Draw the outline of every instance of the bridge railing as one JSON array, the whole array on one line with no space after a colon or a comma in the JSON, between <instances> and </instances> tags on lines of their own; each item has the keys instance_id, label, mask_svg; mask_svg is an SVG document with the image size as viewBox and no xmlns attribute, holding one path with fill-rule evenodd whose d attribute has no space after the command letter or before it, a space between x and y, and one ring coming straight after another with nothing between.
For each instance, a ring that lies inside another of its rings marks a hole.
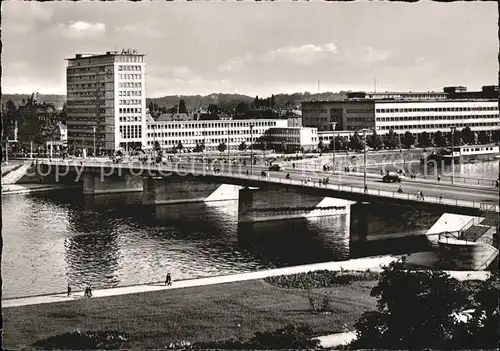
<instances>
[{"instance_id":1,"label":"bridge railing","mask_svg":"<svg viewBox=\"0 0 500 351\"><path fill-rule=\"evenodd\" d=\"M475 184L480 185L495 186L495 184L496 180L483 178L470 177L454 176L453 179L455 184L461 183L462 184ZM445 175L441 174L440 177L441 177L441 181L451 182L453 176L449 175L445 174ZM429 179L429 176L425 177Z\"/></svg>"},{"instance_id":2,"label":"bridge railing","mask_svg":"<svg viewBox=\"0 0 500 351\"><path fill-rule=\"evenodd\" d=\"M333 184L326 184L316 181L306 181L303 179L297 179L273 176L267 171L266 176L251 174L247 174L244 172L228 171L222 170L218 172L200 169L195 171L201 174L209 174L215 176L222 176L242 179L246 179L264 181L276 183L284 183L298 186L328 189L351 193L371 195L406 200L417 201L447 205L482 209L493 204L485 204L484 202L454 199L454 198L430 196L425 195L423 198L416 193L398 193L398 192L369 188L365 191L364 187L351 185ZM129 168L140 167L144 170L162 172L184 172L189 173L190 169L179 167L174 168L168 165L154 164L143 164L139 162L127 163L114 163L110 160L105 162L90 160L54 161L56 160L48 161L46 160L41 163L50 164L59 164L67 166L76 166L80 165L94 167L102 167ZM498 210L498 205L493 205Z\"/></svg>"}]
</instances>

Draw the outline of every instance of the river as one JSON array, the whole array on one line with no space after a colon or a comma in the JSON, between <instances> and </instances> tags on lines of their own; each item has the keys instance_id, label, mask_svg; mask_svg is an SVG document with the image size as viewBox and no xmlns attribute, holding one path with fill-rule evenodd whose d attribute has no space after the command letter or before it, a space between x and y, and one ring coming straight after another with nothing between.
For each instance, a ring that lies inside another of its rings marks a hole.
<instances>
[{"instance_id":1,"label":"river","mask_svg":"<svg viewBox=\"0 0 500 351\"><path fill-rule=\"evenodd\" d=\"M76 290L90 283L94 288L144 283L162 280L167 272L171 272L174 280L244 272L294 265L348 259L355 256L350 246L348 215L272 222L241 226L237 220L237 202L198 203L152 207L141 205L141 193L120 194L84 197L78 189L42 194L2 196L3 232L4 243L2 269L4 298L59 292L64 291L68 282ZM411 237L383 247L371 244L362 249L363 255L374 255L391 251L414 252L426 249L417 245ZM494 179L498 172L498 163L462 165L455 171L479 178L489 168L484 177Z\"/></svg>"}]
</instances>

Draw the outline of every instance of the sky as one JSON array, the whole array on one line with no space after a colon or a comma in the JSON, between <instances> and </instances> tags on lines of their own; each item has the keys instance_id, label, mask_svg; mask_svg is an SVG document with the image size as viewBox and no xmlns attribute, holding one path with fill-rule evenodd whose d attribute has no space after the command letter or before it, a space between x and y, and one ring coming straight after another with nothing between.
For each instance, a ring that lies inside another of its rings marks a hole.
<instances>
[{"instance_id":1,"label":"sky","mask_svg":"<svg viewBox=\"0 0 500 351\"><path fill-rule=\"evenodd\" d=\"M151 97L221 93L237 93L251 96L310 91L314 93L324 91L358 90L373 91L376 79L376 91L441 91L443 86L464 85L470 90L478 90L483 85L498 84L498 11L496 2L415 3L371 2L321 3L271 2L63 2L2 2L2 88L4 93L19 93L66 94L65 79L66 59L78 53L95 53L132 48L146 54L146 96Z\"/></svg>"}]
</instances>

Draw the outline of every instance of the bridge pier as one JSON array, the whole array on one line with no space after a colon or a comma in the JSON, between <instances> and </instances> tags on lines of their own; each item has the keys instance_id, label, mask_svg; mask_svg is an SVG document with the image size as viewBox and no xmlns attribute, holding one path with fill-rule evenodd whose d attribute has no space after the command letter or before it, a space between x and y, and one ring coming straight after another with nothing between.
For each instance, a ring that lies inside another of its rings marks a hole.
<instances>
[{"instance_id":1,"label":"bridge pier","mask_svg":"<svg viewBox=\"0 0 500 351\"><path fill-rule=\"evenodd\" d=\"M286 219L315 217L346 214L348 209L348 201L345 200L308 194L289 189L288 190L268 188L267 189L253 188L246 187L239 191L238 214L238 222L243 223L259 222Z\"/></svg>"},{"instance_id":2,"label":"bridge pier","mask_svg":"<svg viewBox=\"0 0 500 351\"><path fill-rule=\"evenodd\" d=\"M180 176L173 175L168 177L143 177L143 204L148 204L155 205L194 202L208 202L215 201L238 200L238 192L241 186L222 184L218 182L207 179L201 179L192 175Z\"/></svg>"},{"instance_id":3,"label":"bridge pier","mask_svg":"<svg viewBox=\"0 0 500 351\"><path fill-rule=\"evenodd\" d=\"M142 191L143 189L142 177L129 174L117 175L102 177L100 173L85 173L82 175L83 181L83 195L109 194L114 193L131 192Z\"/></svg>"}]
</instances>

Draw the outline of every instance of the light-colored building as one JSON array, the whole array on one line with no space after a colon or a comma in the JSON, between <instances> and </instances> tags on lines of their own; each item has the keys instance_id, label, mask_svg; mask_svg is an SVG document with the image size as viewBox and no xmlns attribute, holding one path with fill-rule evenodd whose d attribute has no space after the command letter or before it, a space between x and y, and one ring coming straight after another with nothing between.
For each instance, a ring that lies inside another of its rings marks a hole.
<instances>
[{"instance_id":1,"label":"light-colored building","mask_svg":"<svg viewBox=\"0 0 500 351\"><path fill-rule=\"evenodd\" d=\"M363 99L388 99L411 100L438 100L445 99L449 96L447 92L413 92L408 92L347 92L347 98L350 99L360 98Z\"/></svg>"},{"instance_id":2,"label":"light-colored building","mask_svg":"<svg viewBox=\"0 0 500 351\"><path fill-rule=\"evenodd\" d=\"M450 127L463 128L468 126L474 131L490 131L500 129L498 104L498 100L433 100L348 100L324 102L303 102L303 126L316 127L320 131L332 131L332 122L336 122L336 130L354 130L369 129L376 130L378 134L386 134L391 129L400 134L409 131L416 134L424 132L433 133L440 131L444 133L450 132Z\"/></svg>"},{"instance_id":3,"label":"light-colored building","mask_svg":"<svg viewBox=\"0 0 500 351\"><path fill-rule=\"evenodd\" d=\"M145 71L144 55L133 49L123 50L90 55L78 54L73 58L67 59L68 63L66 70L67 78L67 111L68 145L77 148L93 148L94 136L97 150L110 152L123 148L139 148L145 145L146 120Z\"/></svg>"},{"instance_id":4,"label":"light-colored building","mask_svg":"<svg viewBox=\"0 0 500 351\"><path fill-rule=\"evenodd\" d=\"M272 127L265 134L265 138L268 143L268 148L277 150L282 149L287 152L295 152L303 150L306 151L316 150L319 143L318 133L316 128L298 127Z\"/></svg>"},{"instance_id":5,"label":"light-colored building","mask_svg":"<svg viewBox=\"0 0 500 351\"><path fill-rule=\"evenodd\" d=\"M209 120L187 121L156 121L148 118L146 138L147 137L146 148L152 148L157 141L162 148L172 148L177 146L180 142L184 149L193 149L198 145L204 144L207 151L216 151L219 144L224 143L232 149L236 150L243 141L247 146L258 143L267 130L274 127L281 127L286 128L288 123L286 119L235 120Z\"/></svg>"},{"instance_id":6,"label":"light-colored building","mask_svg":"<svg viewBox=\"0 0 500 351\"><path fill-rule=\"evenodd\" d=\"M59 143L61 145L67 146L68 137L67 126L61 122L59 122L55 125L52 136L52 141Z\"/></svg>"}]
</instances>

